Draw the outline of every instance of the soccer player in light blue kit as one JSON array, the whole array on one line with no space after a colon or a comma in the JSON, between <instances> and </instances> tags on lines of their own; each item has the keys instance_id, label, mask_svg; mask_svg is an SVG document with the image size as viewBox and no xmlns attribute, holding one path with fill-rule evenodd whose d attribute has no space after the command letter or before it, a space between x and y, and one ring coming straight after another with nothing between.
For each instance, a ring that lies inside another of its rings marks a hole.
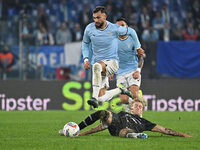
<instances>
[{"instance_id":1,"label":"soccer player in light blue kit","mask_svg":"<svg viewBox=\"0 0 200 150\"><path fill-rule=\"evenodd\" d=\"M134 98L138 98L139 96L139 89L141 82L141 77L140 73L143 65L143 59L145 56L144 50L142 49L136 33L134 29L132 29L131 31L130 29L131 35L118 36L118 48L119 64L119 68L117 72L117 84L118 88L120 83L124 84L126 88L128 88L131 92L132 93ZM107 91L105 95L99 98L99 101L103 102L108 101L113 98L114 94L113 94L112 90L108 91ZM123 103L127 104L132 101L132 98L131 98L126 95L120 94L120 98ZM117 25L128 27L128 26L125 19L123 18L119 18L116 22ZM126 112L127 111L129 111L129 105L125 105Z\"/></svg>"},{"instance_id":2,"label":"soccer player in light blue kit","mask_svg":"<svg viewBox=\"0 0 200 150\"><path fill-rule=\"evenodd\" d=\"M105 94L106 88L106 84L108 79L107 77L117 72L118 68L118 54L117 52L118 48L117 39L118 35L123 35L130 34L129 31L130 28L126 27L118 26L120 25L110 23L106 19L106 12L105 7L101 6L99 6L94 9L93 14L93 18L94 22L89 24L86 28L84 33L82 45L82 50L84 61L84 67L86 70L90 69L90 63L88 59L90 51L90 43L93 55L94 63L92 67L92 71L93 77L92 76L93 91L93 95L91 100L88 100L88 104L93 106L95 108L99 107L98 106L98 97L99 97ZM120 89L115 89L115 93L119 94L124 91L122 86Z\"/></svg>"},{"instance_id":3,"label":"soccer player in light blue kit","mask_svg":"<svg viewBox=\"0 0 200 150\"><path fill-rule=\"evenodd\" d=\"M118 36L118 47L119 65L119 69L117 73L117 85L119 85L121 83L125 84L125 87L129 89L133 95L134 98L138 98L139 96L139 90L141 83L141 70L143 66L144 61L143 59L145 56L144 50L141 47L141 45L138 39L138 37L135 31L136 30L132 30L132 36L124 35L126 36ZM128 27L126 20L123 18L118 18L116 22L117 25ZM132 99L131 98L126 96L127 95L120 95L120 98L123 103L128 103L132 101ZM129 105L125 105L126 111L129 111Z\"/></svg>"}]
</instances>

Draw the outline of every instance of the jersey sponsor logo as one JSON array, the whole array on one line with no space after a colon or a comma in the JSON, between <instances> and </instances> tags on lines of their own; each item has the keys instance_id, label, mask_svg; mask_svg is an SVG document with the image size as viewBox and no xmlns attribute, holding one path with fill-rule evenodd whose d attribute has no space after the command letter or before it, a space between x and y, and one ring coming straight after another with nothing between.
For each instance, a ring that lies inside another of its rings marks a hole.
<instances>
[{"instance_id":1,"label":"jersey sponsor logo","mask_svg":"<svg viewBox=\"0 0 200 150\"><path fill-rule=\"evenodd\" d=\"M131 43L127 43L127 47L130 48L131 47Z\"/></svg>"}]
</instances>

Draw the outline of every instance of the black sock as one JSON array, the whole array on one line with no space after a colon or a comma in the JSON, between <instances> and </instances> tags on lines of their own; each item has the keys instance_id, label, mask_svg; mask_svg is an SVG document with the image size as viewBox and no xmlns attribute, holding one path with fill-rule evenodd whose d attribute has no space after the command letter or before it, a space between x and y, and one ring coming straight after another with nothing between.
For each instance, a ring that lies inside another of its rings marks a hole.
<instances>
[{"instance_id":1,"label":"black sock","mask_svg":"<svg viewBox=\"0 0 200 150\"><path fill-rule=\"evenodd\" d=\"M94 123L98 120L100 119L100 115L101 111L98 111L90 115L84 120L80 123L79 123L78 127L79 125L80 129L81 130L90 125Z\"/></svg>"}]
</instances>

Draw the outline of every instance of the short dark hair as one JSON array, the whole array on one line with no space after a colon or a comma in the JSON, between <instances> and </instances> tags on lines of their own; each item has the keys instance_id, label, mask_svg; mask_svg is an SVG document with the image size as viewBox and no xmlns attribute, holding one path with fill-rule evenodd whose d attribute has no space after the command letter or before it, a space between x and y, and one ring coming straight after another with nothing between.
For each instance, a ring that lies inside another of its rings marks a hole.
<instances>
[{"instance_id":1,"label":"short dark hair","mask_svg":"<svg viewBox=\"0 0 200 150\"><path fill-rule=\"evenodd\" d=\"M97 13L97 12L101 11L101 13L105 13L106 15L106 8L103 6L97 6L93 11L93 13Z\"/></svg>"},{"instance_id":2,"label":"short dark hair","mask_svg":"<svg viewBox=\"0 0 200 150\"><path fill-rule=\"evenodd\" d=\"M117 19L116 22L120 21L124 21L128 26L128 23L125 18L121 17Z\"/></svg>"}]
</instances>

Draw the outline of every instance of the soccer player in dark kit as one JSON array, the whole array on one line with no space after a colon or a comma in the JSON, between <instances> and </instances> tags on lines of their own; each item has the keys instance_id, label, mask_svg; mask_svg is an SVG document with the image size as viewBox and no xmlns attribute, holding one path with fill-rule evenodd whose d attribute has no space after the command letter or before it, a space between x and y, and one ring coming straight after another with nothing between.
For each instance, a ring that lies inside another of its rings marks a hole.
<instances>
[{"instance_id":1,"label":"soccer player in dark kit","mask_svg":"<svg viewBox=\"0 0 200 150\"><path fill-rule=\"evenodd\" d=\"M183 133L177 132L171 129L162 127L163 126L158 125L140 117L143 111L144 107L143 100L142 102L141 98L137 98L135 99L130 104L130 113L124 112L116 113L118 114L105 110L101 110L94 113L90 115L84 120L79 124L80 130L81 130L97 121L97 120L101 120L102 123L97 126L96 127L84 132L80 133L80 135L85 135L94 133L102 131L106 129L108 129L110 134L113 136L117 136L129 138L142 138L144 139L148 137L147 134L141 132L146 131L159 132L168 135L183 137L192 137L188 135Z\"/></svg>"}]
</instances>

